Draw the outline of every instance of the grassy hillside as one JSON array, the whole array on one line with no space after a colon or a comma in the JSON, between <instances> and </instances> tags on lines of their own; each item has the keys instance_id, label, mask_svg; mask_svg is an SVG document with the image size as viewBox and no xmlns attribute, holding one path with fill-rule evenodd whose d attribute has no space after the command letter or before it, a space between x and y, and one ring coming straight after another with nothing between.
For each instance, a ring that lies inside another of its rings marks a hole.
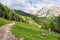
<instances>
[{"instance_id":1,"label":"grassy hillside","mask_svg":"<svg viewBox=\"0 0 60 40\"><path fill-rule=\"evenodd\" d=\"M12 22L9 20L3 19L5 18L0 18L0 26L10 23Z\"/></svg>"},{"instance_id":2,"label":"grassy hillside","mask_svg":"<svg viewBox=\"0 0 60 40\"><path fill-rule=\"evenodd\" d=\"M33 20L37 23L42 26L43 29L48 29L48 31L50 27L51 31L57 32L60 33L60 14L57 18L57 16L52 16L54 15L47 17L33 17Z\"/></svg>"},{"instance_id":3,"label":"grassy hillside","mask_svg":"<svg viewBox=\"0 0 60 40\"><path fill-rule=\"evenodd\" d=\"M59 25L60 25L60 23L59 23L60 21L59 20L60 20L59 18L60 18L59 16L57 17L53 15L50 16L48 17L38 17L38 15L31 15L31 14L26 13L20 10L16 10L17 13L23 15L24 16L30 17L31 19L34 20L36 24L37 23L38 25L41 25L43 29L46 29L49 30L49 29L55 32L57 32L60 33L60 26ZM26 21L27 21L27 20ZM59 22L58 21L59 21Z\"/></svg>"},{"instance_id":4,"label":"grassy hillside","mask_svg":"<svg viewBox=\"0 0 60 40\"><path fill-rule=\"evenodd\" d=\"M14 35L19 39L20 38L24 38L24 40L58 40L58 39L60 35L60 34L49 31L42 29L40 29L34 25L21 22L17 22L12 28L12 30L11 30ZM47 32L49 34L46 36L42 35L43 32Z\"/></svg>"},{"instance_id":5,"label":"grassy hillside","mask_svg":"<svg viewBox=\"0 0 60 40\"><path fill-rule=\"evenodd\" d=\"M39 17L37 17L37 15L36 16L35 15L34 16L30 14L26 13L22 11L16 10L15 11L7 7L7 6L5 6L0 3L0 16L1 18L0 18L0 26L1 26L8 23L10 23L10 21L9 20L13 20L13 21L16 21L15 25L14 24L11 30L13 34L14 34L18 39L21 38L21 37L24 38L25 40L60 40L60 37L59 36L60 36L60 34L57 34L60 33L60 16L59 16L56 18L54 16L53 17L41 17L39 18ZM48 35L44 35L42 33L47 32ZM50 31L48 31L50 27ZM41 28L38 27L41 26ZM51 31L54 31L54 32L51 32ZM7 18L8 20L6 20ZM58 33L55 33L58 32ZM6 18L4 19L4 18ZM57 31L55 32L55 31ZM20 15L19 14L20 14Z\"/></svg>"},{"instance_id":6,"label":"grassy hillside","mask_svg":"<svg viewBox=\"0 0 60 40\"><path fill-rule=\"evenodd\" d=\"M27 13L23 11L19 10L15 10L17 13L23 16L31 17L34 16L29 13Z\"/></svg>"}]
</instances>

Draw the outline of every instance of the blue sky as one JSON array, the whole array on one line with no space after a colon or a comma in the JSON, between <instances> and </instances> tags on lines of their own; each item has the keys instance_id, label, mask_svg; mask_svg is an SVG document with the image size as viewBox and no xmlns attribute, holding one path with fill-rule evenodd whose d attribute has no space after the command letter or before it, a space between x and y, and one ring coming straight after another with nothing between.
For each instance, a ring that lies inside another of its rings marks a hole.
<instances>
[{"instance_id":1,"label":"blue sky","mask_svg":"<svg viewBox=\"0 0 60 40\"><path fill-rule=\"evenodd\" d=\"M0 2L4 4L5 5L6 5L11 8L13 9L17 9L22 10L28 12L30 12L32 10L39 10L43 7L50 6L56 6L60 7L60 0L0 0Z\"/></svg>"}]
</instances>

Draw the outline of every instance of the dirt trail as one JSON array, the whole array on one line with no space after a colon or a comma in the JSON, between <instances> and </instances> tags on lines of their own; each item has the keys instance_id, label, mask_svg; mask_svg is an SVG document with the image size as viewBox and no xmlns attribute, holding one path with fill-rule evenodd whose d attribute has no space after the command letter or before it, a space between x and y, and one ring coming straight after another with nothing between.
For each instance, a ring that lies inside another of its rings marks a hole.
<instances>
[{"instance_id":1,"label":"dirt trail","mask_svg":"<svg viewBox=\"0 0 60 40\"><path fill-rule=\"evenodd\" d=\"M0 40L16 40L15 36L10 32L11 27L14 25L14 22L10 23L12 24L7 24L2 26L0 29Z\"/></svg>"}]
</instances>

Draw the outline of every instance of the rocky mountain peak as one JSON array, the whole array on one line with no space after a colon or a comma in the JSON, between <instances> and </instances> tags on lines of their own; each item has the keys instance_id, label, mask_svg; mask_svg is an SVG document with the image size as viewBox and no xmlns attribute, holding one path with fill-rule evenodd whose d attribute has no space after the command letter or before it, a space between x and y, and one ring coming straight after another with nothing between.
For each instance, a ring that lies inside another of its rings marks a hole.
<instances>
[{"instance_id":1,"label":"rocky mountain peak","mask_svg":"<svg viewBox=\"0 0 60 40\"><path fill-rule=\"evenodd\" d=\"M36 12L38 13L36 13L39 17L48 16L55 15L53 16L58 16L60 13L60 8L59 7L51 6L52 7L47 6L49 7L44 7L40 10Z\"/></svg>"}]
</instances>

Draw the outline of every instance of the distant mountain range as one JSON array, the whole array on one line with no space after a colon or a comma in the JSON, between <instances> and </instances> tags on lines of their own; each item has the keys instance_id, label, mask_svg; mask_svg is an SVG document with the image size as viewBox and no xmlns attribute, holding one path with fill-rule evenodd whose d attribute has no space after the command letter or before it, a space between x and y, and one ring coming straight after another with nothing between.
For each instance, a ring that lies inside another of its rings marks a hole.
<instances>
[{"instance_id":1,"label":"distant mountain range","mask_svg":"<svg viewBox=\"0 0 60 40\"><path fill-rule=\"evenodd\" d=\"M53 16L51 15L58 16L60 13L60 8L59 7L51 6L47 6L49 7L44 7L40 10L39 11L35 11L36 13L35 14L39 16L37 17L42 17L45 16L43 17L48 16ZM34 11L33 12L34 14Z\"/></svg>"}]
</instances>

